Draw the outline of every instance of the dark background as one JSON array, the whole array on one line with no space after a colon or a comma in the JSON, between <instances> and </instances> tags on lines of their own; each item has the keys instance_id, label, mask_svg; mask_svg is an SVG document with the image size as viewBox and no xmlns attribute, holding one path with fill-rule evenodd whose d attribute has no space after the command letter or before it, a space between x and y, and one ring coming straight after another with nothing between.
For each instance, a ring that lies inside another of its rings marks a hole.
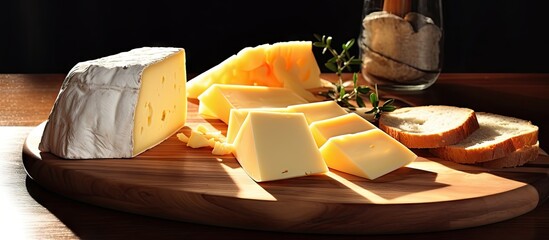
<instances>
[{"instance_id":1,"label":"dark background","mask_svg":"<svg viewBox=\"0 0 549 240\"><path fill-rule=\"evenodd\" d=\"M3 0L0 4L0 73L67 73L77 62L93 59L144 46L165 46L184 47L187 52L187 72L199 73L215 65L245 47L290 40L314 40L313 33L332 35L338 44L359 35L363 0L287 0L255 1L243 0L223 1L219 0L179 1L109 1L105 0L85 1ZM549 72L549 36L549 10L547 1L443 0L445 45L444 72ZM315 53L320 64L324 59L316 48Z\"/></svg>"}]
</instances>

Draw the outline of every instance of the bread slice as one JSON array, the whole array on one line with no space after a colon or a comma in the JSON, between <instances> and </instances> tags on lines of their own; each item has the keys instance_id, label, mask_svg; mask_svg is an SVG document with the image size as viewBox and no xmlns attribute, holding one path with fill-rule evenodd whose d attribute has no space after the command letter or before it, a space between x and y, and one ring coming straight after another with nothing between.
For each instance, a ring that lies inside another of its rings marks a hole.
<instances>
[{"instance_id":1,"label":"bread slice","mask_svg":"<svg viewBox=\"0 0 549 240\"><path fill-rule=\"evenodd\" d=\"M479 128L475 113L472 109L441 105L430 105L426 106L404 107L388 113L383 113L379 121L379 128L409 148L437 148L457 143L463 140Z\"/></svg>"},{"instance_id":2,"label":"bread slice","mask_svg":"<svg viewBox=\"0 0 549 240\"><path fill-rule=\"evenodd\" d=\"M514 152L504 157L484 162L479 163L478 165L488 168L506 168L522 166L528 162L534 160L538 157L540 148L539 147L539 142L530 146L526 146L517 150Z\"/></svg>"},{"instance_id":3,"label":"bread slice","mask_svg":"<svg viewBox=\"0 0 549 240\"><path fill-rule=\"evenodd\" d=\"M459 143L439 148L430 149L430 152L439 157L448 160L460 163L469 164L485 162L504 157L524 147L535 145L538 140L538 127L534 125L529 121L490 113L477 112L476 115L480 128L474 132L468 137Z\"/></svg>"}]
</instances>

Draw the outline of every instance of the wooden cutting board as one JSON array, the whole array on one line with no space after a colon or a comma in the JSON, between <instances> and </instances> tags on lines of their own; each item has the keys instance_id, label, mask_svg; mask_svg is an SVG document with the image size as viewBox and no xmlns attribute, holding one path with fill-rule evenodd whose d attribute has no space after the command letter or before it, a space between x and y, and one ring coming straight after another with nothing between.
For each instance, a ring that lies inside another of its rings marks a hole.
<instances>
[{"instance_id":1,"label":"wooden cutting board","mask_svg":"<svg viewBox=\"0 0 549 240\"><path fill-rule=\"evenodd\" d=\"M29 176L44 187L73 199L117 210L174 220L204 224L249 229L307 233L348 234L370 234L424 232L457 229L483 225L509 219L531 211L549 196L549 158L542 155L533 163L521 168L494 170L457 164L433 158L422 152L417 153L422 156L409 165L372 181L336 171L327 174L261 183L257 183L249 178L232 155L222 156L212 156L209 148L193 149L187 147L173 136L154 148L133 159L68 160L64 160L47 153L39 153L38 146L45 124L41 124L29 134L23 149L23 163ZM204 119L197 114L197 102L189 102L188 125L179 131L186 132L200 124L226 133L227 126L222 121Z\"/></svg>"}]
</instances>

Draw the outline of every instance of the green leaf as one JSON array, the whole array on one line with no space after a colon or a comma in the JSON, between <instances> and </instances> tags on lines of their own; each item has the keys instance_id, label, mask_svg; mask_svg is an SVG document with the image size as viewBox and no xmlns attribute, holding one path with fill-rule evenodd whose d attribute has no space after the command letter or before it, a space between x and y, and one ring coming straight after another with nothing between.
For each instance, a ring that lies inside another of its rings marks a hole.
<instances>
[{"instance_id":1,"label":"green leaf","mask_svg":"<svg viewBox=\"0 0 549 240\"><path fill-rule=\"evenodd\" d=\"M353 73L353 83L354 89L358 89L357 88L358 74L357 73Z\"/></svg>"},{"instance_id":2,"label":"green leaf","mask_svg":"<svg viewBox=\"0 0 549 240\"><path fill-rule=\"evenodd\" d=\"M351 39L345 44L347 47L347 49L350 49L355 43L355 39L353 38Z\"/></svg>"},{"instance_id":3,"label":"green leaf","mask_svg":"<svg viewBox=\"0 0 549 240\"><path fill-rule=\"evenodd\" d=\"M340 90L339 95L340 99L343 99L343 95L344 96L346 92L344 87L340 87Z\"/></svg>"},{"instance_id":4,"label":"green leaf","mask_svg":"<svg viewBox=\"0 0 549 240\"><path fill-rule=\"evenodd\" d=\"M397 107L390 105L386 106L384 106L380 107L380 111L381 110L384 112L391 112L397 109L395 108Z\"/></svg>"},{"instance_id":5,"label":"green leaf","mask_svg":"<svg viewBox=\"0 0 549 240\"><path fill-rule=\"evenodd\" d=\"M334 72L337 72L338 71L337 67L334 63L328 62L324 64L326 65L325 66L330 70Z\"/></svg>"},{"instance_id":6,"label":"green leaf","mask_svg":"<svg viewBox=\"0 0 549 240\"><path fill-rule=\"evenodd\" d=\"M326 44L329 46L330 46L332 41L332 37L330 36L328 36L326 40Z\"/></svg>"},{"instance_id":7,"label":"green leaf","mask_svg":"<svg viewBox=\"0 0 549 240\"><path fill-rule=\"evenodd\" d=\"M345 62L343 67L349 71L352 71L351 67L346 63Z\"/></svg>"},{"instance_id":8,"label":"green leaf","mask_svg":"<svg viewBox=\"0 0 549 240\"><path fill-rule=\"evenodd\" d=\"M371 114L377 111L377 108L372 108L372 109L364 113L367 114Z\"/></svg>"},{"instance_id":9,"label":"green leaf","mask_svg":"<svg viewBox=\"0 0 549 240\"><path fill-rule=\"evenodd\" d=\"M362 94L366 94L370 92L370 88L366 86L359 86L357 89L358 92Z\"/></svg>"},{"instance_id":10,"label":"green leaf","mask_svg":"<svg viewBox=\"0 0 549 240\"><path fill-rule=\"evenodd\" d=\"M358 59L352 59L349 64L352 65L358 65L362 64L362 60Z\"/></svg>"},{"instance_id":11,"label":"green leaf","mask_svg":"<svg viewBox=\"0 0 549 240\"><path fill-rule=\"evenodd\" d=\"M371 93L370 96L370 102L371 102L373 107L377 108L378 106L378 102L379 104L377 94L373 93Z\"/></svg>"},{"instance_id":12,"label":"green leaf","mask_svg":"<svg viewBox=\"0 0 549 240\"><path fill-rule=\"evenodd\" d=\"M388 99L388 100L384 102L383 106L387 106L391 105L394 101L394 99Z\"/></svg>"},{"instance_id":13,"label":"green leaf","mask_svg":"<svg viewBox=\"0 0 549 240\"><path fill-rule=\"evenodd\" d=\"M331 58L326 62L331 63L336 63L337 61L337 57L333 57Z\"/></svg>"},{"instance_id":14,"label":"green leaf","mask_svg":"<svg viewBox=\"0 0 549 240\"><path fill-rule=\"evenodd\" d=\"M353 39L355 38L351 39L342 45L342 49L348 50L351 49L351 48L354 44L355 43L355 39Z\"/></svg>"},{"instance_id":15,"label":"green leaf","mask_svg":"<svg viewBox=\"0 0 549 240\"><path fill-rule=\"evenodd\" d=\"M365 104L363 100L360 96L357 96L356 99L357 105L360 107L365 107Z\"/></svg>"},{"instance_id":16,"label":"green leaf","mask_svg":"<svg viewBox=\"0 0 549 240\"><path fill-rule=\"evenodd\" d=\"M315 42L314 41L313 46L318 47L324 48L326 45L325 43L321 42Z\"/></svg>"},{"instance_id":17,"label":"green leaf","mask_svg":"<svg viewBox=\"0 0 549 240\"><path fill-rule=\"evenodd\" d=\"M356 107L347 100L349 99L343 99L340 101L344 107L349 108L354 108Z\"/></svg>"}]
</instances>

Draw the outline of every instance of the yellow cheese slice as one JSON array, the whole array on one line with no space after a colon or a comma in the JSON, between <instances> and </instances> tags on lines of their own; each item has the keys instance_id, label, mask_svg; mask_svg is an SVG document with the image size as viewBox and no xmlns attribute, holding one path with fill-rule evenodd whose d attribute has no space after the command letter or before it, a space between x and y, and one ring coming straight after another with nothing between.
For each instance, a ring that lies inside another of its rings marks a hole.
<instances>
[{"instance_id":1,"label":"yellow cheese slice","mask_svg":"<svg viewBox=\"0 0 549 240\"><path fill-rule=\"evenodd\" d=\"M320 151L329 168L372 180L395 170L408 164L418 158L412 151L379 129L373 129L368 131L352 134L342 135L330 138L320 149Z\"/></svg>"},{"instance_id":2,"label":"yellow cheese slice","mask_svg":"<svg viewBox=\"0 0 549 240\"><path fill-rule=\"evenodd\" d=\"M205 72L188 81L187 86L187 97L192 98L196 98L213 84L228 84L251 85L278 87L284 87L290 84L285 84L286 78L295 82L288 88L304 93L301 88L308 89L321 87L323 84L320 79L320 71L312 50L312 42L308 41L291 41L271 44L265 44L254 47L247 47ZM279 74L275 74L275 61L276 63L276 72Z\"/></svg>"},{"instance_id":3,"label":"yellow cheese slice","mask_svg":"<svg viewBox=\"0 0 549 240\"><path fill-rule=\"evenodd\" d=\"M199 107L199 114L213 115L224 122L228 124L229 120L230 110L236 108L269 108L286 107L291 105L307 103L307 101L289 90L283 88L259 86L231 85L232 84L214 84L208 88L208 90L201 94L198 98L200 102Z\"/></svg>"},{"instance_id":4,"label":"yellow cheese slice","mask_svg":"<svg viewBox=\"0 0 549 240\"><path fill-rule=\"evenodd\" d=\"M368 121L358 115L354 113L347 113L347 114L327 119L316 121L310 124L310 129L318 146L321 147L329 138L346 134L356 133L373 129L377 129L377 127Z\"/></svg>"},{"instance_id":5,"label":"yellow cheese slice","mask_svg":"<svg viewBox=\"0 0 549 240\"><path fill-rule=\"evenodd\" d=\"M224 155L231 154L234 150L233 146L234 145L223 142L215 141L214 144L212 151L212 154L215 155Z\"/></svg>"},{"instance_id":6,"label":"yellow cheese slice","mask_svg":"<svg viewBox=\"0 0 549 240\"><path fill-rule=\"evenodd\" d=\"M258 182L269 181L298 177L316 174L326 173L328 169L315 143L303 113L260 112L249 112L247 117L244 122L234 141L234 151L233 153L242 167L251 178Z\"/></svg>"},{"instance_id":7,"label":"yellow cheese slice","mask_svg":"<svg viewBox=\"0 0 549 240\"><path fill-rule=\"evenodd\" d=\"M315 121L321 120L347 114L347 112L336 103L333 101L326 101L322 102L308 103L303 104L291 105L286 108L261 108L239 109L231 109L229 118L227 136L227 142L232 143L242 124L244 120L247 116L250 111L258 111L281 112L285 112L304 113L306 119L309 124Z\"/></svg>"},{"instance_id":8,"label":"yellow cheese slice","mask_svg":"<svg viewBox=\"0 0 549 240\"><path fill-rule=\"evenodd\" d=\"M230 115L228 125L226 140L227 143L233 143L235 138L238 133L240 129L242 124L248 115L249 112L256 111L279 112L288 112L290 111L286 108L251 108L247 109L231 109L230 111Z\"/></svg>"},{"instance_id":9,"label":"yellow cheese slice","mask_svg":"<svg viewBox=\"0 0 549 240\"><path fill-rule=\"evenodd\" d=\"M181 51L167 59L153 64L149 66L142 72L141 87L135 113L134 135L133 138L134 143L133 154L134 156L154 146L163 141L179 129L185 124L187 115L186 80L186 72L185 65L181 65L185 60L185 52Z\"/></svg>"},{"instance_id":10,"label":"yellow cheese slice","mask_svg":"<svg viewBox=\"0 0 549 240\"><path fill-rule=\"evenodd\" d=\"M209 146L211 146L213 143L210 142L209 139L204 136L204 134L198 131L194 130L192 130L187 142L187 146L193 148L199 148Z\"/></svg>"},{"instance_id":11,"label":"yellow cheese slice","mask_svg":"<svg viewBox=\"0 0 549 240\"><path fill-rule=\"evenodd\" d=\"M288 109L293 112L299 112L304 113L307 120L308 124L310 124L316 121L327 119L347 114L347 112L334 101L323 101L321 102L317 102L302 104L292 105L288 106Z\"/></svg>"}]
</instances>

